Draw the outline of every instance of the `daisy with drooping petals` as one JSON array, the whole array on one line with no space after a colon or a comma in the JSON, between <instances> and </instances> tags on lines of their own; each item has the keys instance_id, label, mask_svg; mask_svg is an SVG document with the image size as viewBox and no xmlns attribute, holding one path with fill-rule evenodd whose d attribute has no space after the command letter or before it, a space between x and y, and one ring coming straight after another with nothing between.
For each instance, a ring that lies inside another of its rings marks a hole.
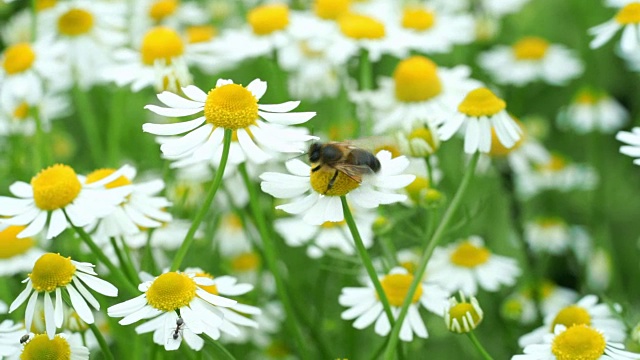
<instances>
[{"instance_id":1,"label":"daisy with drooping petals","mask_svg":"<svg viewBox=\"0 0 640 360\"><path fill-rule=\"evenodd\" d=\"M626 144L620 147L620 151L621 153L635 158L633 162L636 165L640 165L640 127L635 127L630 131L621 131L616 134L616 139Z\"/></svg>"},{"instance_id":2,"label":"daisy with drooping petals","mask_svg":"<svg viewBox=\"0 0 640 360\"><path fill-rule=\"evenodd\" d=\"M38 247L35 239L30 237L22 238L17 238L17 235L26 227L22 226L10 226L0 231L0 276L9 276L23 273L31 270L35 261L45 252Z\"/></svg>"},{"instance_id":3,"label":"daisy with drooping petals","mask_svg":"<svg viewBox=\"0 0 640 360\"><path fill-rule=\"evenodd\" d=\"M375 333L381 336L386 336L390 332L391 327L387 316L372 284L365 287L351 287L343 288L339 300L340 305L350 307L341 314L342 320L349 320L356 319L352 326L357 329L363 329L375 323ZM420 306L439 316L443 316L443 310L446 306L449 294L437 285L421 283L413 296L412 301L402 325L399 338L403 341L412 341L414 334L421 338L428 338L428 333L421 316L418 310ZM389 301L393 315L397 318L410 286L413 280L413 275L409 274L405 268L395 267L386 276L381 276L380 281L385 294Z\"/></svg>"},{"instance_id":4,"label":"daisy with drooping petals","mask_svg":"<svg viewBox=\"0 0 640 360\"><path fill-rule=\"evenodd\" d=\"M110 175L100 180L90 184L86 183L84 177L78 176L70 166L57 164L40 171L37 175L32 178L30 184L20 181L15 182L9 187L10 192L18 198L0 196L0 215L6 218L0 218L0 223L12 225L28 225L18 234L18 238L30 237L39 233L46 228L46 238L50 239L57 236L72 224L79 227L87 225L96 219L110 214L114 209L132 190L131 186L124 186L112 189L102 189L103 185L115 180L121 176L121 170L116 171Z\"/></svg>"},{"instance_id":5,"label":"daisy with drooping petals","mask_svg":"<svg viewBox=\"0 0 640 360\"><path fill-rule=\"evenodd\" d=\"M588 34L595 35L589 46L593 49L599 48L609 41L620 29L623 29L620 44L620 50L626 54L632 54L640 51L640 37L637 32L640 32L640 2L634 0L626 3L618 12L614 18L604 23L589 29Z\"/></svg>"},{"instance_id":6,"label":"daisy with drooping petals","mask_svg":"<svg viewBox=\"0 0 640 360\"><path fill-rule=\"evenodd\" d=\"M503 302L501 312L504 317L526 325L533 323L537 318L537 314L536 305L533 299L533 295L531 286L525 286L512 294ZM555 314L564 307L568 306L573 303L578 299L578 295L574 290L559 286L548 280L543 280L538 286L538 290L537 294L540 299L540 308L544 318L550 314Z\"/></svg>"},{"instance_id":7,"label":"daisy with drooping petals","mask_svg":"<svg viewBox=\"0 0 640 360\"><path fill-rule=\"evenodd\" d=\"M162 136L187 134L162 143L161 150L165 156L173 160L189 158L204 161L210 160L221 153L224 129L232 129L245 158L260 165L273 157L262 148L276 152L301 153L306 149L304 142L315 138L288 126L303 123L315 116L316 112L290 112L299 105L299 101L291 101L274 105L258 104L259 100L267 90L266 82L256 79L246 87L227 80L219 79L215 88L206 93L193 85L182 89L188 99L169 92L164 92L157 95L158 99L169 107L147 105L145 108L159 115L172 117L185 116L201 113L204 115L193 120L170 124L159 124L147 123L143 125L143 131Z\"/></svg>"},{"instance_id":8,"label":"daisy with drooping petals","mask_svg":"<svg viewBox=\"0 0 640 360\"><path fill-rule=\"evenodd\" d=\"M54 359L89 360L90 353L88 348L84 346L81 337L75 336L70 336L63 333L55 334L55 337L47 336L47 334L38 334L30 335L30 339L21 350L20 355L20 359L27 360L38 360L44 357Z\"/></svg>"},{"instance_id":9,"label":"daisy with drooping petals","mask_svg":"<svg viewBox=\"0 0 640 360\"><path fill-rule=\"evenodd\" d=\"M491 143L491 149L488 154L495 159L506 159L510 167L514 173L519 175L531 173L536 166L547 163L550 159L551 155L544 146L531 135L529 133L526 126L514 117L514 119L522 132L522 138L518 140L514 146L510 148L503 146L497 136L495 129L492 129L491 134L492 138Z\"/></svg>"},{"instance_id":10,"label":"daisy with drooping petals","mask_svg":"<svg viewBox=\"0 0 640 360\"><path fill-rule=\"evenodd\" d=\"M463 292L460 292L460 301L454 296L449 299L449 303L447 307L445 307L444 317L445 323L449 331L456 333L469 333L477 327L483 319L483 311L480 306L478 300L473 296L471 296L468 302Z\"/></svg>"},{"instance_id":11,"label":"daisy with drooping petals","mask_svg":"<svg viewBox=\"0 0 640 360\"><path fill-rule=\"evenodd\" d=\"M259 176L262 180L261 187L263 191L277 198L292 199L294 201L275 207L291 214L304 214L303 221L313 225L320 225L328 221L333 222L343 221L344 217L340 197L345 196L350 203L363 208L375 208L382 204L389 204L406 200L407 196L391 192L403 188L415 179L414 175L402 174L409 164L409 160L403 156L392 159L389 151L384 150L375 154L381 165L379 172L365 178L359 183L342 172L329 170L312 171L310 166L297 159L290 160L285 164L290 174L267 172ZM328 183L336 176L330 189Z\"/></svg>"},{"instance_id":12,"label":"daisy with drooping petals","mask_svg":"<svg viewBox=\"0 0 640 360\"><path fill-rule=\"evenodd\" d=\"M525 240L534 252L539 253L547 253L555 255L561 255L568 249L573 249L578 252L586 246L589 247L591 241L587 232L580 226L569 226L563 219L554 217L540 217L534 221L528 222L525 226ZM580 253L575 255L582 255Z\"/></svg>"},{"instance_id":13,"label":"daisy with drooping petals","mask_svg":"<svg viewBox=\"0 0 640 360\"><path fill-rule=\"evenodd\" d=\"M4 359L4 357L10 357L15 354L19 352L22 346L20 343L19 339L24 335L26 331L23 325L14 323L12 320L3 320L0 324L0 359Z\"/></svg>"},{"instance_id":14,"label":"daisy with drooping petals","mask_svg":"<svg viewBox=\"0 0 640 360\"><path fill-rule=\"evenodd\" d=\"M517 190L523 197L528 198L537 194L543 191L551 190L555 190L564 192L576 190L590 190L596 187L599 181L599 176L595 169L589 165L572 163L566 158L558 154L550 154L548 161L534 167L533 171L523 174L516 179Z\"/></svg>"},{"instance_id":15,"label":"daisy with drooping petals","mask_svg":"<svg viewBox=\"0 0 640 360\"><path fill-rule=\"evenodd\" d=\"M558 117L558 124L582 134L594 131L598 131L602 133L612 133L620 128L628 121L629 115L627 110L618 102L603 91L599 91L587 88L583 88L576 96L574 100Z\"/></svg>"},{"instance_id":16,"label":"daisy with drooping petals","mask_svg":"<svg viewBox=\"0 0 640 360\"><path fill-rule=\"evenodd\" d=\"M63 321L63 305L62 290L66 292L71 301L71 305L81 319L89 324L94 324L94 316L88 304L99 311L101 305L87 289L87 287L106 296L115 297L118 293L118 289L111 284L99 278L93 269L94 265L89 263L77 262L54 253L48 253L41 256L34 265L31 273L26 280L26 287L13 302L10 307L10 312L14 311L28 299L27 307L25 313L25 327L30 330L34 315L36 303L41 292L44 297L44 315L46 330L50 340L54 338L56 328L61 328ZM51 296L55 291L55 307Z\"/></svg>"}]
</instances>

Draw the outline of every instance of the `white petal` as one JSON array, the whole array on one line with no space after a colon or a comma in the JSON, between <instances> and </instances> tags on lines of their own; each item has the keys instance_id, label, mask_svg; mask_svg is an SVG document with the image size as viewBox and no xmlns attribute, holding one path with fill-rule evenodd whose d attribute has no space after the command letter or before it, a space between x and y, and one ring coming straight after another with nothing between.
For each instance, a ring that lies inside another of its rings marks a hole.
<instances>
[{"instance_id":1,"label":"white petal","mask_svg":"<svg viewBox=\"0 0 640 360\"><path fill-rule=\"evenodd\" d=\"M207 94L199 88L193 85L188 85L190 86L184 87L182 89L183 93L188 97L193 100L204 103L205 102L207 98Z\"/></svg>"},{"instance_id":2,"label":"white petal","mask_svg":"<svg viewBox=\"0 0 640 360\"><path fill-rule=\"evenodd\" d=\"M33 190L30 184L21 181L17 181L10 185L9 190L12 194L20 198L33 198Z\"/></svg>"},{"instance_id":3,"label":"white petal","mask_svg":"<svg viewBox=\"0 0 640 360\"><path fill-rule=\"evenodd\" d=\"M64 231L69 225L63 212L61 208L53 211L49 223L49 225L46 237L48 239L54 238Z\"/></svg>"},{"instance_id":4,"label":"white petal","mask_svg":"<svg viewBox=\"0 0 640 360\"><path fill-rule=\"evenodd\" d=\"M64 317L62 296L61 292L61 288L57 287L55 291L55 322L56 328L61 328L63 323Z\"/></svg>"},{"instance_id":5,"label":"white petal","mask_svg":"<svg viewBox=\"0 0 640 360\"><path fill-rule=\"evenodd\" d=\"M27 298L28 298L31 293L33 289L31 281L28 281L26 286L25 288L16 298L11 304L9 308L9 313L13 312L15 310L21 305L22 305Z\"/></svg>"},{"instance_id":6,"label":"white petal","mask_svg":"<svg viewBox=\"0 0 640 360\"><path fill-rule=\"evenodd\" d=\"M167 117L179 117L192 115L203 111L203 108L189 109L182 109L168 108L162 107L155 105L146 105L144 108L153 112L159 115Z\"/></svg>"},{"instance_id":7,"label":"white petal","mask_svg":"<svg viewBox=\"0 0 640 360\"><path fill-rule=\"evenodd\" d=\"M260 117L269 122L277 124L286 125L291 125L300 124L305 122L314 117L317 114L314 112L306 112L284 113L267 113L269 112L257 111Z\"/></svg>"},{"instance_id":8,"label":"white petal","mask_svg":"<svg viewBox=\"0 0 640 360\"><path fill-rule=\"evenodd\" d=\"M282 113L291 111L295 109L300 103L300 101L289 101L284 103L278 104L259 104L258 107L261 110L268 112Z\"/></svg>"},{"instance_id":9,"label":"white petal","mask_svg":"<svg viewBox=\"0 0 640 360\"><path fill-rule=\"evenodd\" d=\"M55 317L55 313L51 297L49 292L44 292L44 314L45 320L46 332L50 340L54 338L56 331Z\"/></svg>"},{"instance_id":10,"label":"white petal","mask_svg":"<svg viewBox=\"0 0 640 360\"><path fill-rule=\"evenodd\" d=\"M203 103L190 100L188 100L173 93L165 91L157 95L157 97L160 101L166 105L171 108L182 109L193 109L197 108L202 109L203 107Z\"/></svg>"},{"instance_id":11,"label":"white petal","mask_svg":"<svg viewBox=\"0 0 640 360\"><path fill-rule=\"evenodd\" d=\"M77 272L76 276L90 288L97 292L102 294L106 296L114 297L118 295L118 290L115 286L108 282L97 277L83 273Z\"/></svg>"},{"instance_id":12,"label":"white petal","mask_svg":"<svg viewBox=\"0 0 640 360\"><path fill-rule=\"evenodd\" d=\"M212 294L198 287L196 290L197 295L201 297L204 300L208 302L213 305L224 307L229 307L235 305L237 301Z\"/></svg>"},{"instance_id":13,"label":"white petal","mask_svg":"<svg viewBox=\"0 0 640 360\"><path fill-rule=\"evenodd\" d=\"M41 211L35 219L23 230L16 236L19 238L24 238L31 237L41 232L45 226L47 218L47 211Z\"/></svg>"},{"instance_id":14,"label":"white petal","mask_svg":"<svg viewBox=\"0 0 640 360\"><path fill-rule=\"evenodd\" d=\"M265 93L267 89L267 82L263 81L258 78L258 79L253 80L246 88L259 100Z\"/></svg>"},{"instance_id":15,"label":"white petal","mask_svg":"<svg viewBox=\"0 0 640 360\"><path fill-rule=\"evenodd\" d=\"M143 124L143 131L146 132L157 135L165 136L172 135L176 135L191 131L199 126L205 122L205 117L200 117L193 120L182 122L166 124L162 124L148 123Z\"/></svg>"},{"instance_id":16,"label":"white petal","mask_svg":"<svg viewBox=\"0 0 640 360\"><path fill-rule=\"evenodd\" d=\"M82 320L88 324L94 324L94 318L93 314L91 310L81 295L77 292L73 286L67 286L66 288L69 293L72 305L72 306Z\"/></svg>"}]
</instances>

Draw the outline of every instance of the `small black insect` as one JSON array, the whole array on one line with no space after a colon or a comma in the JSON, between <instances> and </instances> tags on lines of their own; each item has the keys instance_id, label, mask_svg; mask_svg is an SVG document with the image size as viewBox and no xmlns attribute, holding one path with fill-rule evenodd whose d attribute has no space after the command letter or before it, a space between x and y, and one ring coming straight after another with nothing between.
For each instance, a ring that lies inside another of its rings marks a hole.
<instances>
[{"instance_id":1,"label":"small black insect","mask_svg":"<svg viewBox=\"0 0 640 360\"><path fill-rule=\"evenodd\" d=\"M180 336L180 334L183 328L184 324L184 322L182 318L180 316L176 321L176 327L172 335L173 340L177 340Z\"/></svg>"}]
</instances>

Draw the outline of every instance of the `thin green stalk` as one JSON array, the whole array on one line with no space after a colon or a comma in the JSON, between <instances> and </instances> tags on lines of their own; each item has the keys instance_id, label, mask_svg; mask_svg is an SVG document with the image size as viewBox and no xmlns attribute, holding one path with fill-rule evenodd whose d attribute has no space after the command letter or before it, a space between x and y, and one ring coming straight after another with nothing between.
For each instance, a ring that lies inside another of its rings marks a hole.
<instances>
[{"instance_id":1,"label":"thin green stalk","mask_svg":"<svg viewBox=\"0 0 640 360\"><path fill-rule=\"evenodd\" d=\"M109 120L107 138L107 159L110 166L117 167L120 156L120 152L119 143L121 131L123 125L122 121L124 117L123 113L125 92L120 88L116 88L112 95L110 112L109 113Z\"/></svg>"},{"instance_id":2,"label":"thin green stalk","mask_svg":"<svg viewBox=\"0 0 640 360\"><path fill-rule=\"evenodd\" d=\"M426 155L424 159L425 159L425 163L427 171L428 179L429 183L429 187L432 188L434 187L435 183L434 184L433 168L430 155Z\"/></svg>"},{"instance_id":3,"label":"thin green stalk","mask_svg":"<svg viewBox=\"0 0 640 360\"><path fill-rule=\"evenodd\" d=\"M157 266L153 257L151 241L154 229L150 229L148 233L147 232L147 237L146 244L143 257L142 266L141 264L142 269L147 269L150 273L155 274L158 272Z\"/></svg>"},{"instance_id":4,"label":"thin green stalk","mask_svg":"<svg viewBox=\"0 0 640 360\"><path fill-rule=\"evenodd\" d=\"M206 342L210 344L226 357L227 359L232 360L236 360L236 358L218 341L213 339L207 335L205 335L204 338Z\"/></svg>"},{"instance_id":5,"label":"thin green stalk","mask_svg":"<svg viewBox=\"0 0 640 360\"><path fill-rule=\"evenodd\" d=\"M372 65L369 58L369 54L367 49L361 47L359 57L359 90L362 91L370 90L373 88L372 69Z\"/></svg>"},{"instance_id":6,"label":"thin green stalk","mask_svg":"<svg viewBox=\"0 0 640 360\"><path fill-rule=\"evenodd\" d=\"M401 326L407 314L409 306L418 287L421 282L429 260L435 248L442 238L454 215L458 208L475 172L480 153L476 152L472 157L461 182L452 200L425 249L423 255L414 275L413 281L404 301L396 323L391 332L389 342L386 349L384 359L393 360L394 351L398 342Z\"/></svg>"},{"instance_id":7,"label":"thin green stalk","mask_svg":"<svg viewBox=\"0 0 640 360\"><path fill-rule=\"evenodd\" d=\"M122 254L118 245L116 241L115 237L110 237L109 240L113 248L117 258L121 266L124 267L124 272L131 282L135 281L134 280L134 279L129 272L129 270L126 266Z\"/></svg>"},{"instance_id":8,"label":"thin green stalk","mask_svg":"<svg viewBox=\"0 0 640 360\"><path fill-rule=\"evenodd\" d=\"M89 98L87 92L80 89L76 83L73 87L73 95L75 99L75 104L86 135L92 159L95 165L102 164L104 158L102 141L100 137L98 126L98 120L95 111L92 106Z\"/></svg>"},{"instance_id":9,"label":"thin green stalk","mask_svg":"<svg viewBox=\"0 0 640 360\"><path fill-rule=\"evenodd\" d=\"M45 144L45 135L42 124L42 120L40 114L39 108L37 106L31 111L35 121L36 127L35 139L36 143L34 155L34 165L36 172L37 172L44 168L44 165L49 163L48 159L49 153Z\"/></svg>"},{"instance_id":10,"label":"thin green stalk","mask_svg":"<svg viewBox=\"0 0 640 360\"><path fill-rule=\"evenodd\" d=\"M484 360L494 360L491 356L484 348L475 335L473 331L471 331L467 333L467 335Z\"/></svg>"},{"instance_id":11,"label":"thin green stalk","mask_svg":"<svg viewBox=\"0 0 640 360\"><path fill-rule=\"evenodd\" d=\"M173 261L170 271L177 271L193 242L196 232L209 209L217 191L221 185L224 172L227 162L230 148L233 129L225 129L223 144L223 150L221 160L213 181L204 202L195 217L184 240Z\"/></svg>"},{"instance_id":12,"label":"thin green stalk","mask_svg":"<svg viewBox=\"0 0 640 360\"><path fill-rule=\"evenodd\" d=\"M129 268L128 271L130 271L133 278L134 282L140 282L140 279L138 274L138 270L137 270L130 252L129 248L124 239L121 235L120 240L120 244L122 247L122 253L125 260L125 265Z\"/></svg>"},{"instance_id":13,"label":"thin green stalk","mask_svg":"<svg viewBox=\"0 0 640 360\"><path fill-rule=\"evenodd\" d=\"M386 294L383 289L372 262L361 238L354 219L345 196L340 196L341 200L344 216L353 238L356 246L356 249L364 265L368 275L372 282L376 291L378 297L382 303L385 313L389 320L391 326L395 326L395 322L389 301Z\"/></svg>"},{"instance_id":14,"label":"thin green stalk","mask_svg":"<svg viewBox=\"0 0 640 360\"><path fill-rule=\"evenodd\" d=\"M87 324L92 332L96 338L101 349L104 357L108 360L114 360L113 354L111 352L105 339L95 324L95 323L91 324Z\"/></svg>"},{"instance_id":15,"label":"thin green stalk","mask_svg":"<svg viewBox=\"0 0 640 360\"><path fill-rule=\"evenodd\" d=\"M311 359L310 355L308 351L308 344L305 340L299 325L299 321L296 316L281 272L278 264L276 247L267 225L266 220L260 206L257 192L248 175L245 164L240 164L239 169L249 193L250 207L262 240L266 262L268 267L275 279L278 296L283 305L286 315L286 323L290 333L293 337L302 359Z\"/></svg>"},{"instance_id":16,"label":"thin green stalk","mask_svg":"<svg viewBox=\"0 0 640 360\"><path fill-rule=\"evenodd\" d=\"M378 237L380 246L381 246L382 250L384 256L388 262L388 266L385 270L386 273L392 267L398 266L398 261L395 255L396 254L396 250L390 237L385 234Z\"/></svg>"},{"instance_id":17,"label":"thin green stalk","mask_svg":"<svg viewBox=\"0 0 640 360\"><path fill-rule=\"evenodd\" d=\"M36 35L37 27L37 0L31 0L30 3L30 12L31 16L30 29L30 41L33 42L36 40L37 34Z\"/></svg>"}]
</instances>

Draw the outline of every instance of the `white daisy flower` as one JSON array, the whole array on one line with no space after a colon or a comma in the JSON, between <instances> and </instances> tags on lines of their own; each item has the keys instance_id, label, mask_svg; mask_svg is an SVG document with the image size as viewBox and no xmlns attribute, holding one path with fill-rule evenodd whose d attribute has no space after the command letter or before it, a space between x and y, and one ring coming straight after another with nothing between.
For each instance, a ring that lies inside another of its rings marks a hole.
<instances>
[{"instance_id":1,"label":"white daisy flower","mask_svg":"<svg viewBox=\"0 0 640 360\"><path fill-rule=\"evenodd\" d=\"M518 322L524 325L529 325L535 322L538 316L535 303L533 297L531 286L527 286L522 288L517 292L509 296L502 305L501 313L504 317ZM578 300L578 294L574 290L559 286L548 280L543 280L538 288L538 295L540 298L540 309L544 317L550 316L550 314L557 314L561 309L570 305Z\"/></svg>"},{"instance_id":2,"label":"white daisy flower","mask_svg":"<svg viewBox=\"0 0 640 360\"><path fill-rule=\"evenodd\" d=\"M250 234L245 229L243 225L243 219L235 213L229 212L222 215L214 237L214 244L219 250L221 255L225 257L233 256L250 251L252 248L251 242L249 238Z\"/></svg>"},{"instance_id":3,"label":"white daisy flower","mask_svg":"<svg viewBox=\"0 0 640 360\"><path fill-rule=\"evenodd\" d=\"M241 61L240 54L229 51L226 43L223 37L219 36L217 28L211 25L193 25L185 29L185 35L187 46L185 50L187 60L190 65L194 65L203 72L211 75L235 68Z\"/></svg>"},{"instance_id":4,"label":"white daisy flower","mask_svg":"<svg viewBox=\"0 0 640 360\"><path fill-rule=\"evenodd\" d=\"M473 154L477 151L488 153L491 148L492 137L491 133L493 128L501 144L507 148L513 147L522 136L522 130L506 111L506 103L487 88L482 87L477 89L470 91L458 106L457 113L450 118L437 120L441 123L438 133L441 140L448 140L462 127L465 135L464 148L465 153Z\"/></svg>"},{"instance_id":5,"label":"white daisy flower","mask_svg":"<svg viewBox=\"0 0 640 360\"><path fill-rule=\"evenodd\" d=\"M547 253L555 255L563 254L568 249L572 249L579 250L580 245L591 242L584 229L579 226L569 226L563 219L552 217L542 217L525 224L525 239L533 251L537 253Z\"/></svg>"},{"instance_id":6,"label":"white daisy flower","mask_svg":"<svg viewBox=\"0 0 640 360\"><path fill-rule=\"evenodd\" d=\"M355 43L360 49L365 50L370 61L378 61L381 57L383 53L387 53L394 48L388 36L384 23L374 17L352 12L348 12L340 16L337 20L341 33L345 38Z\"/></svg>"},{"instance_id":7,"label":"white daisy flower","mask_svg":"<svg viewBox=\"0 0 640 360\"><path fill-rule=\"evenodd\" d=\"M619 131L616 135L616 139L626 144L620 147L620 152L625 155L635 158L633 163L640 166L640 127L635 127L630 131Z\"/></svg>"},{"instance_id":8,"label":"white daisy flower","mask_svg":"<svg viewBox=\"0 0 640 360\"><path fill-rule=\"evenodd\" d=\"M224 319L221 309L237 305L237 301L210 293L206 288L215 284L211 278L204 276L197 276L193 273L173 272L168 272L144 282L137 287L144 293L137 297L107 308L108 316L113 317L122 317L118 324L128 325L141 320L149 320L137 326L135 330L138 334L154 332L153 337L154 343L164 346L166 350L176 350L184 338L188 346L195 350L200 350L204 344L204 340L197 335L204 333L214 339L218 339ZM183 323L175 340L173 334L178 327L177 321L180 317Z\"/></svg>"},{"instance_id":9,"label":"white daisy flower","mask_svg":"<svg viewBox=\"0 0 640 360\"><path fill-rule=\"evenodd\" d=\"M514 117L516 123L522 132L522 137L512 148L507 148L501 144L497 136L495 129L492 129L491 149L489 155L494 158L501 159L506 159L510 167L516 175L526 174L530 173L538 166L548 163L551 159L551 155L544 146L527 131L527 127Z\"/></svg>"},{"instance_id":10,"label":"white daisy flower","mask_svg":"<svg viewBox=\"0 0 640 360\"><path fill-rule=\"evenodd\" d=\"M609 41L621 28L622 34L620 42L620 49L623 53L630 54L640 51L640 36L637 35L640 30L640 2L634 1L626 4L620 9L614 18L588 30L589 34L595 36L589 45L593 49L599 48Z\"/></svg>"},{"instance_id":11,"label":"white daisy flower","mask_svg":"<svg viewBox=\"0 0 640 360\"><path fill-rule=\"evenodd\" d=\"M557 154L551 154L548 161L535 167L532 172L524 173L517 177L516 182L516 187L519 193L525 198L529 198L543 191L554 190L565 192L576 190L591 190L596 187L599 181L599 176L595 169L589 165L572 163L565 158Z\"/></svg>"},{"instance_id":12,"label":"white daisy flower","mask_svg":"<svg viewBox=\"0 0 640 360\"><path fill-rule=\"evenodd\" d=\"M20 352L20 359L33 360L40 358L44 353L48 357L58 359L89 360L90 353L88 348L83 345L82 338L78 336L70 336L61 332L53 337L43 334L38 334L30 335L30 338L22 348Z\"/></svg>"},{"instance_id":13,"label":"white daisy flower","mask_svg":"<svg viewBox=\"0 0 640 360\"><path fill-rule=\"evenodd\" d=\"M334 169L313 171L310 166L297 159L290 160L286 164L287 170L292 174L286 174L271 172L264 173L259 177L263 180L261 186L263 191L277 198L294 199L292 202L277 206L276 208L295 215L304 213L303 220L311 225L320 225L327 221L338 222L344 220L340 196L346 195L347 200L354 205L363 208L375 208L382 204L388 204L407 200L407 196L390 192L403 188L415 179L414 175L402 174L409 164L408 159L403 156L392 159L389 151L384 150L376 154L381 166L379 172L363 179L360 183L341 172ZM329 183L334 176L333 186L329 189Z\"/></svg>"},{"instance_id":14,"label":"white daisy flower","mask_svg":"<svg viewBox=\"0 0 640 360\"><path fill-rule=\"evenodd\" d=\"M10 276L24 273L30 271L38 258L45 252L37 246L37 242L33 237L19 238L16 236L26 227L22 226L9 226L0 231L0 276Z\"/></svg>"},{"instance_id":15,"label":"white daisy flower","mask_svg":"<svg viewBox=\"0 0 640 360\"><path fill-rule=\"evenodd\" d=\"M558 125L575 131L582 134L594 131L598 131L604 133L612 133L621 128L625 125L629 118L628 111L618 102L613 98L604 92L585 88L579 92L572 103L562 112L558 118Z\"/></svg>"},{"instance_id":16,"label":"white daisy flower","mask_svg":"<svg viewBox=\"0 0 640 360\"><path fill-rule=\"evenodd\" d=\"M11 17L6 20L0 31L0 37L6 45L11 45L19 43L30 42L32 34L31 23L31 10L26 8L19 11L14 12Z\"/></svg>"},{"instance_id":17,"label":"white daisy flower","mask_svg":"<svg viewBox=\"0 0 640 360\"><path fill-rule=\"evenodd\" d=\"M175 29L181 29L190 25L200 25L210 22L210 16L211 12L208 12L195 2L188 2L176 0L136 0L130 7L132 13L129 26L128 26L130 36L135 42L139 40L142 34L154 26L163 25Z\"/></svg>"},{"instance_id":18,"label":"white daisy flower","mask_svg":"<svg viewBox=\"0 0 640 360\"><path fill-rule=\"evenodd\" d=\"M444 247L437 247L434 252L428 264L426 272L430 281L439 285L451 293L459 291L465 294L474 295L478 292L478 287L490 292L497 292L501 286L513 286L521 271L515 259L494 254L484 246L484 242L480 236L471 236Z\"/></svg>"},{"instance_id":19,"label":"white daisy flower","mask_svg":"<svg viewBox=\"0 0 640 360\"><path fill-rule=\"evenodd\" d=\"M612 258L609 252L605 248L599 247L589 253L589 258L585 261L588 262L588 266L585 266L586 272L586 281L588 288L593 290L595 292L603 292L608 289L612 279L614 266Z\"/></svg>"},{"instance_id":20,"label":"white daisy flower","mask_svg":"<svg viewBox=\"0 0 640 360\"><path fill-rule=\"evenodd\" d=\"M46 238L50 239L57 236L70 226L69 220L76 226L85 226L96 219L110 214L114 209L132 190L131 186L124 186L112 189L103 189L103 185L109 183L122 175L120 170L98 181L88 184L83 176L78 176L70 166L57 164L40 171L37 175L32 178L30 184L20 181L14 182L8 190L18 198L0 196L0 217L0 223L12 225L29 225L18 234L19 238L30 237L39 233L46 228Z\"/></svg>"},{"instance_id":21,"label":"white daisy flower","mask_svg":"<svg viewBox=\"0 0 640 360\"><path fill-rule=\"evenodd\" d=\"M14 311L28 299L27 307L25 313L25 327L30 330L35 311L35 306L39 296L43 292L44 302L44 315L46 330L49 339L53 339L56 329L61 327L63 323L63 307L62 290L70 297L72 307L82 320L89 324L94 324L94 316L88 304L97 310L101 309L100 304L92 294L88 291L87 287L106 296L115 297L118 293L118 289L111 284L99 278L93 269L94 265L89 263L77 262L53 253L48 253L41 256L35 263L32 271L26 280L26 288L17 297L10 306L10 312ZM55 307L51 297L55 291Z\"/></svg>"},{"instance_id":22,"label":"white daisy flower","mask_svg":"<svg viewBox=\"0 0 640 360\"><path fill-rule=\"evenodd\" d=\"M481 67L490 74L497 83L504 84L511 84L517 86L523 86L529 83L540 80L552 85L562 85L581 74L584 67L580 60L568 49L562 45L552 44L539 37L526 37L521 39L512 46L499 46L481 54L478 60Z\"/></svg>"},{"instance_id":23,"label":"white daisy flower","mask_svg":"<svg viewBox=\"0 0 640 360\"><path fill-rule=\"evenodd\" d=\"M162 107L148 104L145 108L159 115L172 117L193 115L199 113L203 115L191 121L169 124L159 124L147 123L143 125L143 131L162 136L168 136L189 133L164 143L161 147L164 156L174 160L183 159L205 161L221 157L224 129L233 129L239 145L247 160L260 164L273 157L262 148L272 151L290 153L303 153L304 142L315 138L286 125L302 124L315 116L315 112L307 112L289 113L299 105L299 101L291 101L274 105L258 104L259 100L267 90L267 83L258 79L251 82L246 88L229 80L219 79L215 88L206 93L193 85L182 89L188 99L166 91L157 95L159 100L169 107Z\"/></svg>"},{"instance_id":24,"label":"white daisy flower","mask_svg":"<svg viewBox=\"0 0 640 360\"><path fill-rule=\"evenodd\" d=\"M39 93L37 89L32 89L34 90L27 93L26 97L17 97L15 93L4 91L0 92L0 136L4 135L19 134L29 136L33 135L36 131L36 118L33 116L36 111L44 131L48 133L51 129L51 121L69 115L72 109L69 97L63 93L52 93L46 92L43 94Z\"/></svg>"},{"instance_id":25,"label":"white daisy flower","mask_svg":"<svg viewBox=\"0 0 640 360\"><path fill-rule=\"evenodd\" d=\"M385 336L389 334L391 327L387 316L372 284L369 284L365 287L351 287L343 288L339 300L340 305L348 307L341 315L342 320L349 320L356 319L352 326L357 329L363 329L375 323L375 333L381 336ZM439 316L443 316L443 309L447 306L449 294L437 285L421 283L417 289L414 295L406 317L403 322L400 332L400 340L409 342L413 340L414 334L421 338L428 338L428 332L418 310L420 306ZM379 277L382 287L389 301L393 315L396 319L413 280L413 275L409 274L405 268L395 267L386 275Z\"/></svg>"},{"instance_id":26,"label":"white daisy flower","mask_svg":"<svg viewBox=\"0 0 640 360\"><path fill-rule=\"evenodd\" d=\"M445 323L449 331L456 333L469 333L477 327L483 319L484 313L480 306L478 300L473 296L470 297L468 302L463 292L460 292L460 301L454 296L449 299L449 304L445 307L444 316Z\"/></svg>"},{"instance_id":27,"label":"white daisy flower","mask_svg":"<svg viewBox=\"0 0 640 360\"><path fill-rule=\"evenodd\" d=\"M15 323L11 320L2 320L0 324L0 359L9 358L20 352L22 345L20 342L21 337L24 336L26 331L23 325L19 323Z\"/></svg>"}]
</instances>

